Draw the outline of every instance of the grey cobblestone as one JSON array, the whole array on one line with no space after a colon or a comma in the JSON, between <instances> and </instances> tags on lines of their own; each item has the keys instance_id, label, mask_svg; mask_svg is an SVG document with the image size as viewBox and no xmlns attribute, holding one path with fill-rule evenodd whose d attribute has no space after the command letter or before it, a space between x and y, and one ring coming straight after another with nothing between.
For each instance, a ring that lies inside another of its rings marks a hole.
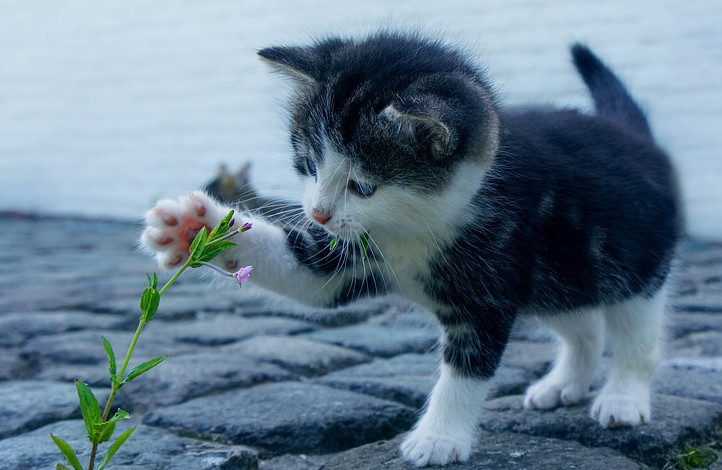
<instances>
[{"instance_id":1,"label":"grey cobblestone","mask_svg":"<svg viewBox=\"0 0 722 470\"><path fill-rule=\"evenodd\" d=\"M52 422L80 416L80 412L75 387L72 383L63 383L32 381L8 381L0 383L0 427L0 439L18 434Z\"/></svg>"},{"instance_id":2,"label":"grey cobblestone","mask_svg":"<svg viewBox=\"0 0 722 470\"><path fill-rule=\"evenodd\" d=\"M0 381L4 381L23 378L28 378L29 374L27 373L24 361L20 357L18 351L8 348L0 348Z\"/></svg>"},{"instance_id":3,"label":"grey cobblestone","mask_svg":"<svg viewBox=\"0 0 722 470\"><path fill-rule=\"evenodd\" d=\"M181 343L193 344L205 346L214 346L232 343L258 335L285 335L303 333L315 330L315 326L307 322L291 319L275 317L263 317L245 318L234 315L220 314L222 315L206 315L206 318L194 318L195 321L173 322L159 320L152 326L161 330L163 334ZM203 321L203 328L198 328L198 321Z\"/></svg>"},{"instance_id":4,"label":"grey cobblestone","mask_svg":"<svg viewBox=\"0 0 722 470\"><path fill-rule=\"evenodd\" d=\"M128 470L157 469L189 470L222 469L251 470L257 468L258 454L251 449L240 446L218 446L211 443L183 438L159 428L139 425L131 437L113 459L111 468ZM58 460L58 449L48 436L52 433L62 438L75 449L81 462L87 462L90 450L85 439L86 431L82 420L56 422L38 429L32 432L0 441L0 469L44 469L53 468ZM121 423L118 427L118 431L122 432L130 426L126 423ZM101 456L106 452L102 449Z\"/></svg>"},{"instance_id":5,"label":"grey cobblestone","mask_svg":"<svg viewBox=\"0 0 722 470\"><path fill-rule=\"evenodd\" d=\"M118 454L116 468L258 468L274 470L409 468L398 456L399 436L409 429L435 380L439 358L434 342L440 330L431 316L395 298L367 301L337 310L305 308L249 285L241 289L227 283L208 283L207 277L191 275L167 293L156 318L142 335L133 364L160 354L172 354L167 361L122 390L116 404L134 414L127 424L140 427ZM101 395L108 385L107 364L99 335L106 334L120 355L136 326L138 296L154 263L135 250L139 226L83 220L1 218L0 242L19 247L0 254L3 271L0 275L0 469L48 468L62 459L47 435L52 431L69 440L79 453L87 456L82 423L71 420L79 416L74 379L86 381ZM454 468L652 468L673 468L677 454L697 445L719 450L722 424L722 328L718 296L722 288L722 251L716 244L685 243L677 266L666 354L655 379L654 422L635 430L602 431L588 416L588 405L542 413L521 410L519 394L550 367L555 348L547 332L534 321L526 318L515 329L503 360L477 447L469 463Z\"/></svg>"},{"instance_id":6,"label":"grey cobblestone","mask_svg":"<svg viewBox=\"0 0 722 470\"><path fill-rule=\"evenodd\" d=\"M534 437L504 433L481 432L476 447L468 463L457 467L469 470L505 469L532 470L541 469L570 470L582 469L587 470L603 470L618 469L630 470L646 468L641 464L625 457L619 453L607 448L595 449L589 448L577 443L558 439ZM330 458L323 466L323 470L340 470L344 469L367 470L385 469L390 470L411 470L416 468L400 459L398 448L402 439L376 442Z\"/></svg>"},{"instance_id":7,"label":"grey cobblestone","mask_svg":"<svg viewBox=\"0 0 722 470\"><path fill-rule=\"evenodd\" d=\"M348 449L369 442L392 437L412 425L415 415L413 410L394 402L311 384L286 382L251 388L193 400L182 404L158 409L148 414L145 423L183 432L188 435L220 442L258 446L272 453L325 453Z\"/></svg>"},{"instance_id":8,"label":"grey cobblestone","mask_svg":"<svg viewBox=\"0 0 722 470\"><path fill-rule=\"evenodd\" d=\"M655 384L655 389L658 393L675 396L693 398L706 401L715 402L722 405L722 368L718 368L716 373L708 368L699 367L703 364L698 363L694 368L690 365L685 366L676 366L668 364L660 368L656 375Z\"/></svg>"},{"instance_id":9,"label":"grey cobblestone","mask_svg":"<svg viewBox=\"0 0 722 470\"><path fill-rule=\"evenodd\" d=\"M417 409L422 407L434 383L437 373L439 358L435 355L404 354L388 359L378 359L370 363L351 367L325 375L316 380L320 383L333 387L371 395L381 398L397 401Z\"/></svg>"},{"instance_id":10,"label":"grey cobblestone","mask_svg":"<svg viewBox=\"0 0 722 470\"><path fill-rule=\"evenodd\" d=\"M506 431L578 442L588 447L606 447L614 449L634 459L656 468L663 467L671 451L685 444L703 444L718 437L718 429L722 422L722 406L718 404L663 395L654 395L652 405L655 415L652 422L642 427L627 429L604 430L588 416L589 402L587 401L577 406L559 408L551 411L531 413L523 409L521 396L505 397L490 401L487 405L488 412L482 423L483 428L492 431Z\"/></svg>"},{"instance_id":11,"label":"grey cobblestone","mask_svg":"<svg viewBox=\"0 0 722 470\"><path fill-rule=\"evenodd\" d=\"M125 387L124 391L133 403L143 404L145 409L153 409L159 406L181 403L190 399L232 389L249 387L258 384L293 379L293 374L273 364L257 362L220 351L203 351L194 353L174 356L161 367L157 367L153 374L149 374Z\"/></svg>"},{"instance_id":12,"label":"grey cobblestone","mask_svg":"<svg viewBox=\"0 0 722 470\"><path fill-rule=\"evenodd\" d=\"M223 347L224 353L238 357L247 357L263 362L275 364L295 373L306 375L317 375L353 365L370 361L370 357L348 349L316 342L297 337L269 336L258 336L247 340Z\"/></svg>"},{"instance_id":13,"label":"grey cobblestone","mask_svg":"<svg viewBox=\"0 0 722 470\"><path fill-rule=\"evenodd\" d=\"M9 313L0 316L0 347L21 347L28 338L33 338L44 335L50 335L87 329L93 330L118 328L125 323L122 318L81 311L56 311L52 312L31 312Z\"/></svg>"},{"instance_id":14,"label":"grey cobblestone","mask_svg":"<svg viewBox=\"0 0 722 470\"><path fill-rule=\"evenodd\" d=\"M385 357L391 357L405 353L422 353L427 352L435 346L439 336L437 331L420 328L408 328L397 330L389 328L384 325L368 324L361 324L342 328L330 329L309 333L306 337L315 340L326 342L353 349L376 356Z\"/></svg>"},{"instance_id":15,"label":"grey cobblestone","mask_svg":"<svg viewBox=\"0 0 722 470\"><path fill-rule=\"evenodd\" d=\"M388 310L392 306L382 300L380 301L363 299L351 306L345 306L334 309L315 308L293 303L274 295L267 295L265 304L253 306L246 309L241 309L240 313L247 317L281 317L301 320L328 327L340 327L359 323Z\"/></svg>"}]
</instances>

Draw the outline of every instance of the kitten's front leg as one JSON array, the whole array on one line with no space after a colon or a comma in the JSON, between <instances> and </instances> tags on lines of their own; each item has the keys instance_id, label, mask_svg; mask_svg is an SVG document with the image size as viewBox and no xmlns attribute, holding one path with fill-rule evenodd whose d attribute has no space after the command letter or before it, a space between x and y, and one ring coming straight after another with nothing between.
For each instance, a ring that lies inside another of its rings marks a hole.
<instances>
[{"instance_id":1,"label":"kitten's front leg","mask_svg":"<svg viewBox=\"0 0 722 470\"><path fill-rule=\"evenodd\" d=\"M253 226L251 230L233 240L237 245L218 256L212 262L228 270L234 270L245 265L254 265L253 281L261 286L303 302L316 305L332 305L338 296L339 284L327 286L330 276L327 271L315 270L313 266L300 262L298 258L306 254L297 246L304 234L294 233L294 244L288 245L288 235L285 230L261 218L238 212L234 219L234 229L246 222L251 222ZM188 249L194 237L202 227L212 228L232 209L219 204L201 192L193 192L188 196L173 200L162 200L146 214L147 226L141 237L141 245L148 251L154 253L159 264L164 267L177 267L188 259ZM344 274L339 267L337 275L342 278Z\"/></svg>"},{"instance_id":2,"label":"kitten's front leg","mask_svg":"<svg viewBox=\"0 0 722 470\"><path fill-rule=\"evenodd\" d=\"M476 317L460 324L458 318L438 315L445 327L443 348L444 358L440 376L432 391L424 414L400 447L405 458L417 466L438 465L468 460L476 435L476 430L494 373L499 363L511 329L511 318L503 312L487 312L483 318ZM484 322L484 318L491 321Z\"/></svg>"},{"instance_id":3,"label":"kitten's front leg","mask_svg":"<svg viewBox=\"0 0 722 470\"><path fill-rule=\"evenodd\" d=\"M424 414L401 445L401 450L404 457L416 466L422 467L428 465L443 465L454 462L464 462L469 458L476 434L476 430L481 414L483 404L489 389L490 379L466 377L452 366L445 363L441 365L441 374L430 395Z\"/></svg>"}]
</instances>

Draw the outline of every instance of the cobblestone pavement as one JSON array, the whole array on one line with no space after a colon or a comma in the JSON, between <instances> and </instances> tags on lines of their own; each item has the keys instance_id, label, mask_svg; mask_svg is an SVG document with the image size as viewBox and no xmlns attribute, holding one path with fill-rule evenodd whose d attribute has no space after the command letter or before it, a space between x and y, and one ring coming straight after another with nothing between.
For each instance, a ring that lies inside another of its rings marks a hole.
<instances>
[{"instance_id":1,"label":"cobblestone pavement","mask_svg":"<svg viewBox=\"0 0 722 470\"><path fill-rule=\"evenodd\" d=\"M395 298L364 302L330 311L302 307L248 285L243 289L191 273L166 293L157 316L140 338L134 363L165 353L173 357L122 390L116 403L134 415L119 427L139 426L116 456L113 468L134 469L348 469L409 468L397 454L401 435L410 428L433 382L439 356L433 347L439 331L431 316ZM140 226L101 221L0 217L0 442L0 469L52 468L63 459L49 437L50 432L67 440L85 460L89 451L72 381L85 380L100 395L107 393L107 365L99 335L106 335L119 355L127 346L138 319L138 297L145 285L145 273L154 271L153 262L135 249ZM553 345L530 319L519 324L507 352L481 428L477 449L468 463L451 468L573 469L682 468L694 455L705 457L720 452L722 425L722 244L687 242L683 245L674 284L667 352L655 379L654 422L633 430L601 430L588 416L588 404L546 412L523 411L520 397L527 385L545 372L553 356Z\"/></svg>"}]
</instances>

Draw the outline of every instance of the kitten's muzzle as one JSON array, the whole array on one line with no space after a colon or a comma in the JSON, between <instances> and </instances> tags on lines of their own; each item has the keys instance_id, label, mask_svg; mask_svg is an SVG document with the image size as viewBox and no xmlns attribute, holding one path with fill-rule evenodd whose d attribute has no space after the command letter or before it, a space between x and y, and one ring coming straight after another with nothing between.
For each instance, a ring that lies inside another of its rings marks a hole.
<instances>
[{"instance_id":1,"label":"kitten's muzzle","mask_svg":"<svg viewBox=\"0 0 722 470\"><path fill-rule=\"evenodd\" d=\"M331 219L331 213L329 212L324 211L320 211L314 208L312 211L312 218L321 224L324 225Z\"/></svg>"}]
</instances>

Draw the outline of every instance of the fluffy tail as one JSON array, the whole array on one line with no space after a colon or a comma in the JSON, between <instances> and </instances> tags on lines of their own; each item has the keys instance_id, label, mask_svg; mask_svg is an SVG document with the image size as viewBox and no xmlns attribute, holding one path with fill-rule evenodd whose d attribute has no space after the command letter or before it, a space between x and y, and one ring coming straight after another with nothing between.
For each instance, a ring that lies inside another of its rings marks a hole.
<instances>
[{"instance_id":1,"label":"fluffy tail","mask_svg":"<svg viewBox=\"0 0 722 470\"><path fill-rule=\"evenodd\" d=\"M642 135L652 138L651 130L645 114L629 93L621 81L589 48L582 44L577 43L572 46L571 51L574 63L591 93L598 114L609 118Z\"/></svg>"}]
</instances>

